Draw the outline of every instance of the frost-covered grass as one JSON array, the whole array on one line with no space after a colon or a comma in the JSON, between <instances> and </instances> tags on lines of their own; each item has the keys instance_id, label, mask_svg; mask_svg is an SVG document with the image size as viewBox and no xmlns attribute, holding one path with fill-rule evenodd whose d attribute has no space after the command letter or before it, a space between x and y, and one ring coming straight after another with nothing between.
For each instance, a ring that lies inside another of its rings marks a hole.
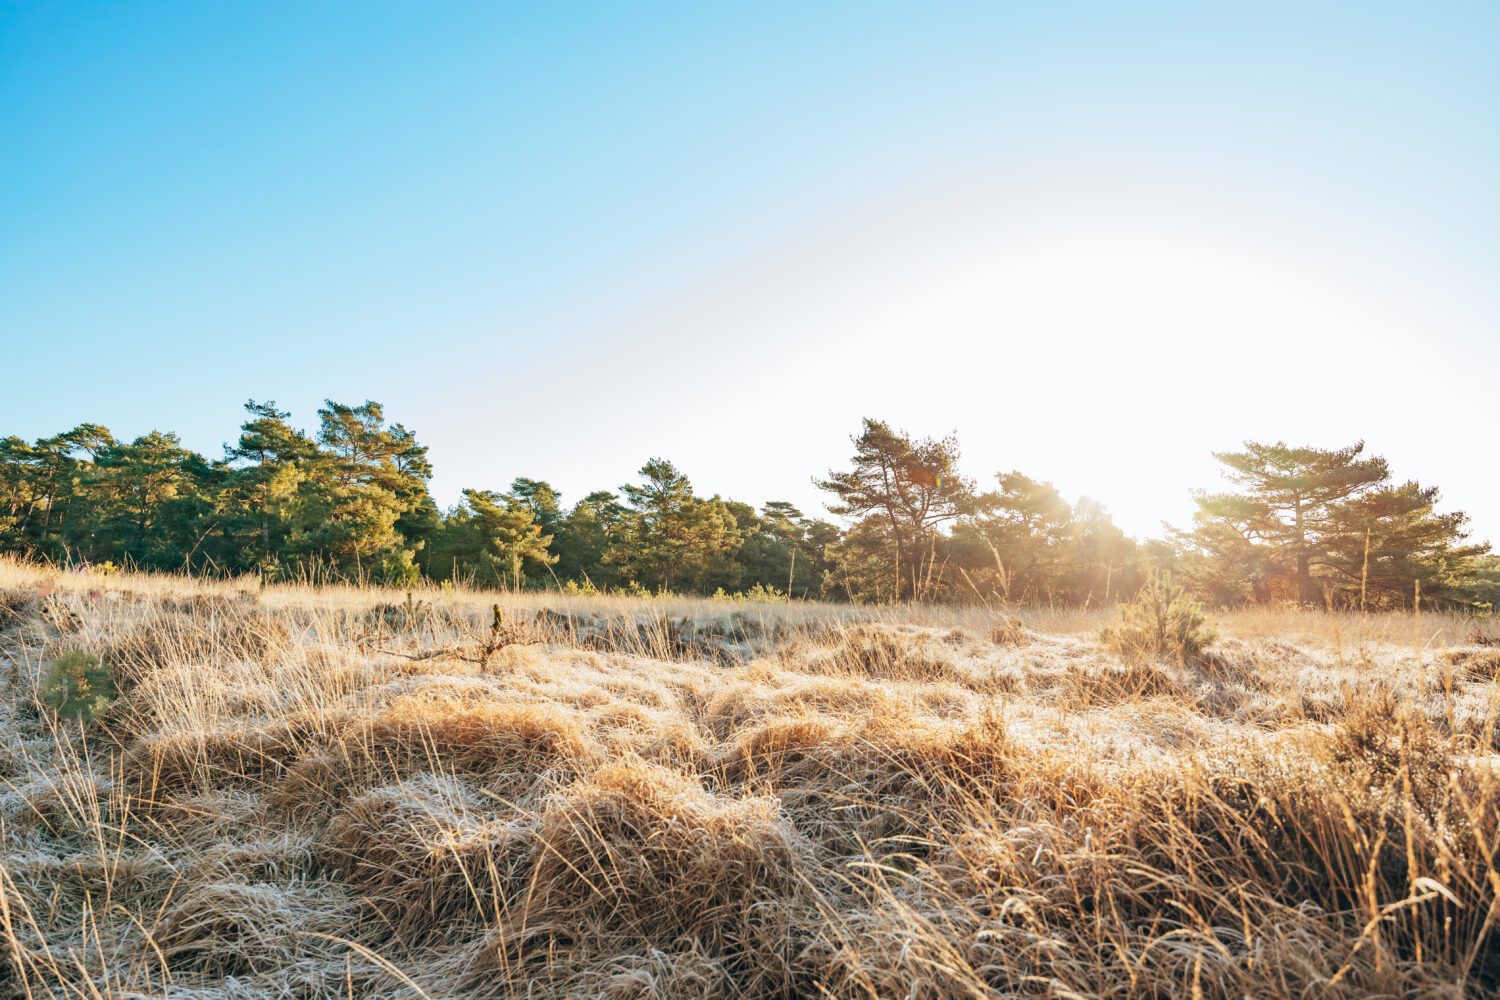
<instances>
[{"instance_id":1,"label":"frost-covered grass","mask_svg":"<svg viewBox=\"0 0 1500 1000\"><path fill-rule=\"evenodd\" d=\"M880 608L502 594L505 633L493 631L492 594L257 587L149 576L86 577L0 561L0 994L21 997L487 997L1482 996L1500 989L1500 772L1496 768L1500 647L1478 644L1484 624L1443 615L1342 616L1276 610L1210 615L1221 638L1192 662L1123 661L1097 641L1113 611ZM115 671L123 696L93 723L55 720L36 698L50 661L71 648L97 655Z\"/></svg>"}]
</instances>

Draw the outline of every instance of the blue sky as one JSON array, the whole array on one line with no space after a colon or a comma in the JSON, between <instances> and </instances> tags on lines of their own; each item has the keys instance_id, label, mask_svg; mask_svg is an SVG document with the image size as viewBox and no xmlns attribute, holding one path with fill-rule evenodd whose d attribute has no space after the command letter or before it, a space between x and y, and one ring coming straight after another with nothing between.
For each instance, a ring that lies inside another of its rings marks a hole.
<instances>
[{"instance_id":1,"label":"blue sky","mask_svg":"<svg viewBox=\"0 0 1500 1000\"><path fill-rule=\"evenodd\" d=\"M1500 357L1499 7L1488 4L365 4L3 4L0 13L0 432L35 437L93 419L128 437L159 427L212 455L234 434L245 398L276 399L308 426L321 399L377 399L431 447L439 499L525 475L553 480L569 499L625 481L652 454L676 460L705 492L818 505L810 477L844 460L861 415L882 416L919 434L958 431L971 475L1016 468L1102 502L1135 534L1188 518L1190 488L1216 484L1211 451L1253 436L1334 445L1362 437L1402 475L1438 484L1484 536L1500 539L1500 465L1490 455Z\"/></svg>"}]
</instances>

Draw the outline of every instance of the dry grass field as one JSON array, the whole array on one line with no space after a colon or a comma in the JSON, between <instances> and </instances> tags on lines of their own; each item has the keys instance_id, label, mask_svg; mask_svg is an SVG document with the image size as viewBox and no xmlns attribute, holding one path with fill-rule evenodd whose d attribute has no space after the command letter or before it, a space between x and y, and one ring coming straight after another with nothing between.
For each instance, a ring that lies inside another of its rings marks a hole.
<instances>
[{"instance_id":1,"label":"dry grass field","mask_svg":"<svg viewBox=\"0 0 1500 1000\"><path fill-rule=\"evenodd\" d=\"M1484 624L1440 615L1367 617L1269 611L1215 616L1220 639L1193 663L1122 661L1098 642L1113 613L913 609L504 595L497 627L490 594L277 588L133 576L89 577L0 562L0 995L25 998L640 997L1468 997L1500 992L1500 772L1496 766L1500 654ZM38 698L52 661L72 649L97 655L117 676L121 695L93 722L59 720Z\"/></svg>"}]
</instances>

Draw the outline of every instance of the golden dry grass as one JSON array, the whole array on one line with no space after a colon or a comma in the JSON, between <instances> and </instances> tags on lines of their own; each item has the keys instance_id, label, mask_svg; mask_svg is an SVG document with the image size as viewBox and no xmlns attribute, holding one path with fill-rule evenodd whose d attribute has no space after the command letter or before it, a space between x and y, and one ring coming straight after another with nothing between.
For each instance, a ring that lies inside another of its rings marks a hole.
<instances>
[{"instance_id":1,"label":"golden dry grass","mask_svg":"<svg viewBox=\"0 0 1500 1000\"><path fill-rule=\"evenodd\" d=\"M518 643L479 657L494 594L283 588L141 576L86 577L0 561L0 995L20 997L1243 997L1486 996L1500 991L1500 772L1495 731L1500 695L1494 647L1472 643L1477 623L1446 615L1346 616L1267 610L1215 615L1222 638L1194 663L1122 662L1097 641L1109 612L1032 610L1013 620L976 608L876 608L512 594L500 598ZM56 722L35 699L48 660L69 647L96 652L119 673L125 691L106 716L86 726Z\"/></svg>"}]
</instances>

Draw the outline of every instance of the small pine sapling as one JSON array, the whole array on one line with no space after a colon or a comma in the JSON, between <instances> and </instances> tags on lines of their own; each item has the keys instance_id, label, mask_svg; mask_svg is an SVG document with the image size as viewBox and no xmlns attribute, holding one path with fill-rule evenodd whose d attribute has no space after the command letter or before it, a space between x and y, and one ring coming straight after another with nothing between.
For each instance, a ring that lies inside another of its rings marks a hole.
<instances>
[{"instance_id":1,"label":"small pine sapling","mask_svg":"<svg viewBox=\"0 0 1500 1000\"><path fill-rule=\"evenodd\" d=\"M1207 623L1201 607L1183 588L1164 575L1154 575L1145 584L1133 602L1122 606L1120 623L1103 631L1101 638L1107 647L1124 657L1141 660L1173 659L1184 663L1199 656L1217 637Z\"/></svg>"},{"instance_id":2,"label":"small pine sapling","mask_svg":"<svg viewBox=\"0 0 1500 1000\"><path fill-rule=\"evenodd\" d=\"M75 649L64 653L53 660L39 690L40 700L61 718L77 720L90 720L98 717L106 711L119 691L111 670L97 657L82 650Z\"/></svg>"}]
</instances>

